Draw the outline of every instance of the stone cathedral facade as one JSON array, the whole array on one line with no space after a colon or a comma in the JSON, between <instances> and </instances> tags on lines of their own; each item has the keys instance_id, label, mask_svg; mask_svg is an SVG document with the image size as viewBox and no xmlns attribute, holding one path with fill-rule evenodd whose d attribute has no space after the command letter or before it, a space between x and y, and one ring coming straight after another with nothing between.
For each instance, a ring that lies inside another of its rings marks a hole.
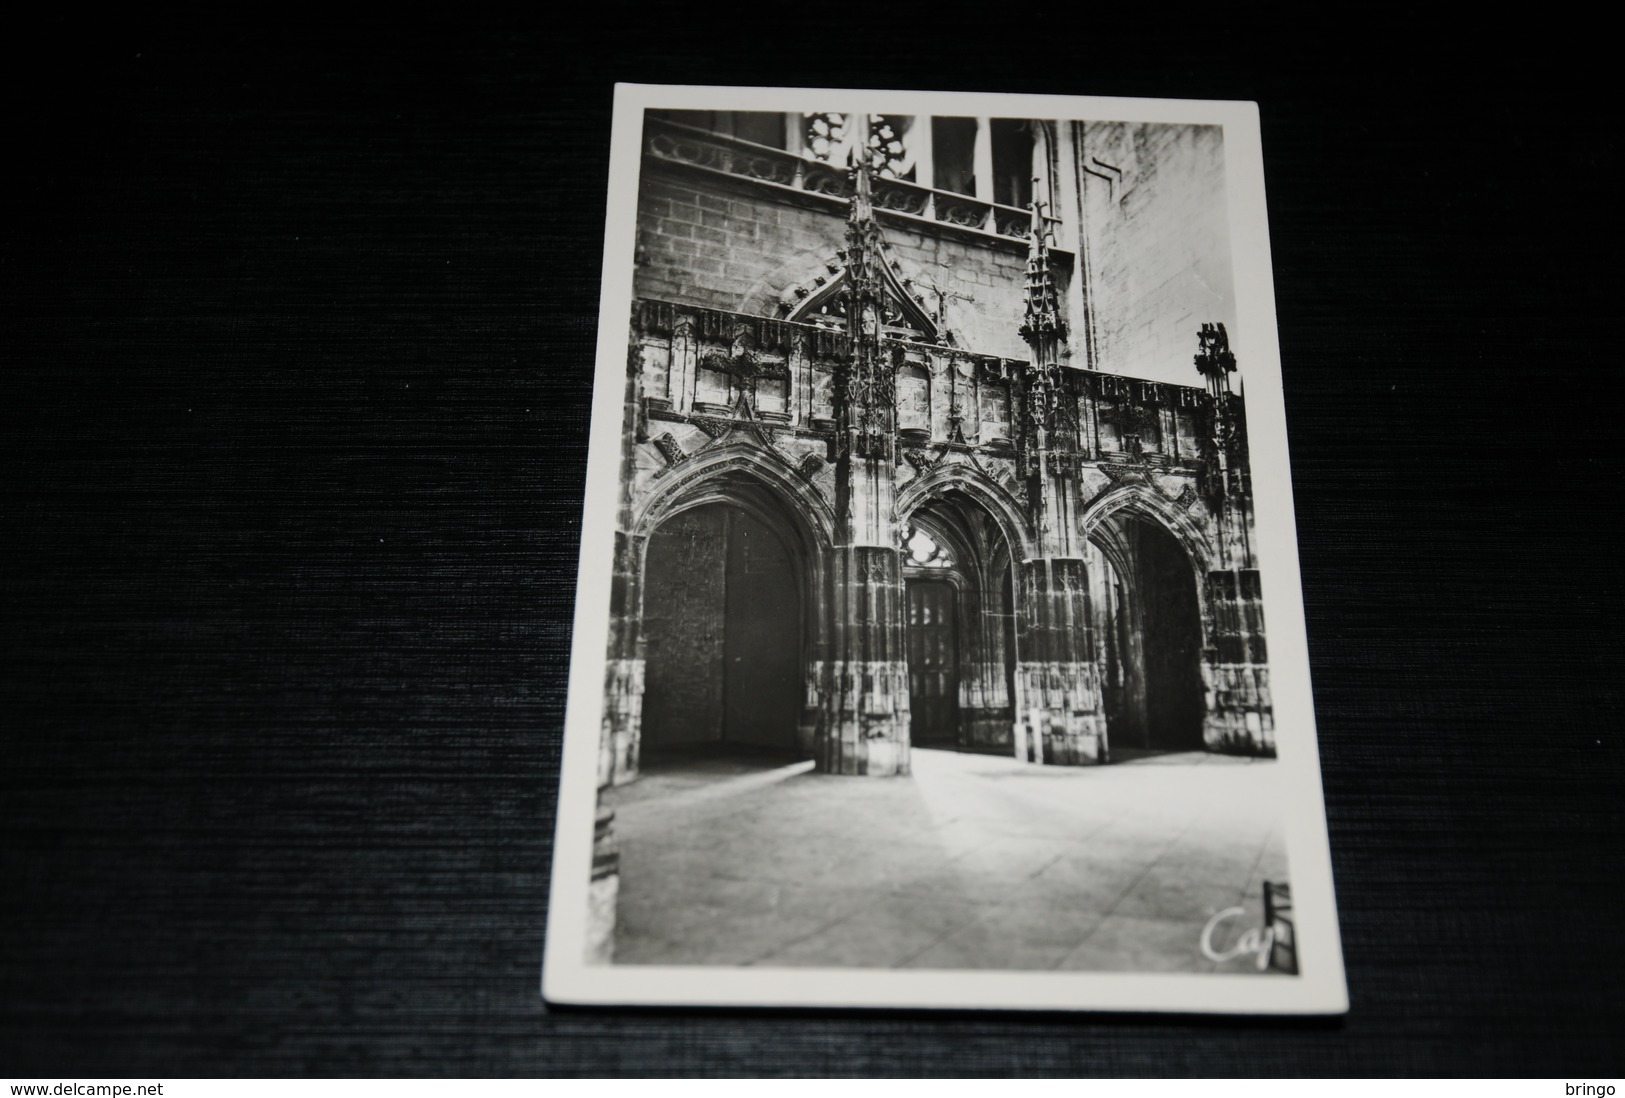
<instances>
[{"instance_id":1,"label":"stone cathedral facade","mask_svg":"<svg viewBox=\"0 0 1625 1098\"><path fill-rule=\"evenodd\" d=\"M600 771L603 786L635 780L645 759L717 743L811 758L824 774L906 776L914 746L994 752L1048 765L1091 766L1149 751L1199 750L1273 756L1275 745L1249 476L1246 415L1227 338L1235 325L1223 186L1223 135L1216 127L851 114L669 111L645 118Z\"/></svg>"}]
</instances>

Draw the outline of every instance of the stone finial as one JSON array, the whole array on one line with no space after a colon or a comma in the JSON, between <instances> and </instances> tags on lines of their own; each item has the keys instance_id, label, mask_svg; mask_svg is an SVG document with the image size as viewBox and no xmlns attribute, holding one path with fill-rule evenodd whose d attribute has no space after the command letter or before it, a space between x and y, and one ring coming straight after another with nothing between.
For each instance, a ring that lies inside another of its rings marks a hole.
<instances>
[{"instance_id":1,"label":"stone finial","mask_svg":"<svg viewBox=\"0 0 1625 1098\"><path fill-rule=\"evenodd\" d=\"M1236 370L1236 358L1229 348L1228 337L1224 323L1203 323L1198 333L1199 349L1193 360L1198 371L1208 380L1210 392L1216 397L1222 392L1229 392L1228 375Z\"/></svg>"},{"instance_id":2,"label":"stone finial","mask_svg":"<svg viewBox=\"0 0 1625 1098\"><path fill-rule=\"evenodd\" d=\"M1065 326L1049 252L1043 209L1044 203L1034 200L1028 204L1031 213L1024 316L1020 331L1023 337L1037 349L1041 340L1051 339L1058 340L1065 337Z\"/></svg>"}]
</instances>

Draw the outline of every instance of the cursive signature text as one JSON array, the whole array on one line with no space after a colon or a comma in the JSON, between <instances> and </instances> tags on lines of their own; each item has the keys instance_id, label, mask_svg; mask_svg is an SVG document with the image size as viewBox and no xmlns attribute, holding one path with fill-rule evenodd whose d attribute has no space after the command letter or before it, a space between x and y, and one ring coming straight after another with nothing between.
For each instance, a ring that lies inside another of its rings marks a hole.
<instances>
[{"instance_id":1,"label":"cursive signature text","mask_svg":"<svg viewBox=\"0 0 1625 1098\"><path fill-rule=\"evenodd\" d=\"M1228 920L1244 913L1244 908L1237 906L1217 912L1207 923L1201 935L1200 945L1203 956L1214 962L1224 962L1249 954L1257 954L1256 966L1261 972L1268 966L1276 940L1275 927L1250 928L1243 932L1227 950L1217 950L1214 945L1214 938L1221 925Z\"/></svg>"}]
</instances>

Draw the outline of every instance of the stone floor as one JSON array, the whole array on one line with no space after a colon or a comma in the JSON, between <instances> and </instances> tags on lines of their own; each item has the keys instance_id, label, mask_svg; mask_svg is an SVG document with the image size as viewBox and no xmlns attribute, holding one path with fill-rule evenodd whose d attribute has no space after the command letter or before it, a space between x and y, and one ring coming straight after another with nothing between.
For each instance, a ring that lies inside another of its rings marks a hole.
<instances>
[{"instance_id":1,"label":"stone floor","mask_svg":"<svg viewBox=\"0 0 1625 1098\"><path fill-rule=\"evenodd\" d=\"M647 768L640 781L612 791L622 858L616 963L1157 971L1258 971L1253 953L1217 963L1203 957L1199 940L1211 916L1235 905L1245 910L1217 926L1211 942L1221 952L1262 922L1262 882L1287 880L1286 857L1275 810L1274 763L1197 753L1151 756L1098 768L1037 767L1001 757L915 749L913 777L880 779L813 774L810 763L783 765L750 758L694 758Z\"/></svg>"}]
</instances>

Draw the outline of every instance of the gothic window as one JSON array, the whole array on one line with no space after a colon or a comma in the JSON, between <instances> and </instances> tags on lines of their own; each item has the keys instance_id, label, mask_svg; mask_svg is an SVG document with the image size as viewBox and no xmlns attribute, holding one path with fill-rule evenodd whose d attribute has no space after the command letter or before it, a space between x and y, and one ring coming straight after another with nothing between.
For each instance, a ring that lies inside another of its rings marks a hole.
<instances>
[{"instance_id":1,"label":"gothic window","mask_svg":"<svg viewBox=\"0 0 1625 1098\"><path fill-rule=\"evenodd\" d=\"M866 145L869 162L876 175L884 178L912 180L916 169L908 147L907 134L913 120L909 117L871 114L865 118L837 112L815 112L804 116L804 146L813 159L844 167L850 162L854 149Z\"/></svg>"},{"instance_id":2,"label":"gothic window","mask_svg":"<svg viewBox=\"0 0 1625 1098\"><path fill-rule=\"evenodd\" d=\"M850 144L846 114L831 112L817 112L805 115L804 143L809 155L814 159L839 165L845 163Z\"/></svg>"},{"instance_id":3,"label":"gothic window","mask_svg":"<svg viewBox=\"0 0 1625 1098\"><path fill-rule=\"evenodd\" d=\"M869 144L871 163L881 177L897 179L913 179L914 165L904 139L912 119L876 114L869 116Z\"/></svg>"},{"instance_id":4,"label":"gothic window","mask_svg":"<svg viewBox=\"0 0 1625 1098\"><path fill-rule=\"evenodd\" d=\"M930 408L929 375L919 366L906 366L899 374L897 381L898 426L900 430L924 432L929 437L930 429Z\"/></svg>"},{"instance_id":5,"label":"gothic window","mask_svg":"<svg viewBox=\"0 0 1625 1098\"><path fill-rule=\"evenodd\" d=\"M1153 452L1161 449L1162 435L1160 424L1160 418L1155 408L1135 408L1130 410L1134 417L1133 423L1143 450Z\"/></svg>"},{"instance_id":6,"label":"gothic window","mask_svg":"<svg viewBox=\"0 0 1625 1098\"><path fill-rule=\"evenodd\" d=\"M878 179L911 182L975 199L978 205L937 210L936 219L1011 235L1011 215L990 224L983 202L1024 209L1034 196L1033 176L1047 176L1047 161L1034 155L1043 146L1044 123L1018 119L838 112L807 112L652 110L647 115L750 144L781 150L827 165L834 172L844 172L863 154ZM748 154L725 171L789 185L793 168L764 152L755 158ZM880 187L886 207L919 216L925 208L924 196L906 189ZM1082 168L1107 186L1089 191L1115 195L1122 189L1122 170L1093 159ZM822 171L807 174L805 189L831 194L845 194L843 182Z\"/></svg>"},{"instance_id":7,"label":"gothic window","mask_svg":"<svg viewBox=\"0 0 1625 1098\"><path fill-rule=\"evenodd\" d=\"M975 118L949 117L933 117L931 121L932 135L933 176L932 184L936 189L967 195L975 195L975 147L978 124Z\"/></svg>"},{"instance_id":8,"label":"gothic window","mask_svg":"<svg viewBox=\"0 0 1625 1098\"><path fill-rule=\"evenodd\" d=\"M785 117L781 112L732 112L733 136L762 145L782 149L786 147L786 126Z\"/></svg>"},{"instance_id":9,"label":"gothic window","mask_svg":"<svg viewBox=\"0 0 1625 1098\"><path fill-rule=\"evenodd\" d=\"M787 148L785 115L775 112L739 111L653 110L650 115L719 134L778 149Z\"/></svg>"},{"instance_id":10,"label":"gothic window","mask_svg":"<svg viewBox=\"0 0 1625 1098\"><path fill-rule=\"evenodd\" d=\"M923 530L911 525L905 543L909 556L909 563L918 567L937 568L950 568L954 563L944 547Z\"/></svg>"},{"instance_id":11,"label":"gothic window","mask_svg":"<svg viewBox=\"0 0 1625 1098\"><path fill-rule=\"evenodd\" d=\"M1029 122L1006 119L993 119L990 123L990 133L993 175L993 200L1004 205L1025 208L1032 198L1033 156L1033 138Z\"/></svg>"}]
</instances>

